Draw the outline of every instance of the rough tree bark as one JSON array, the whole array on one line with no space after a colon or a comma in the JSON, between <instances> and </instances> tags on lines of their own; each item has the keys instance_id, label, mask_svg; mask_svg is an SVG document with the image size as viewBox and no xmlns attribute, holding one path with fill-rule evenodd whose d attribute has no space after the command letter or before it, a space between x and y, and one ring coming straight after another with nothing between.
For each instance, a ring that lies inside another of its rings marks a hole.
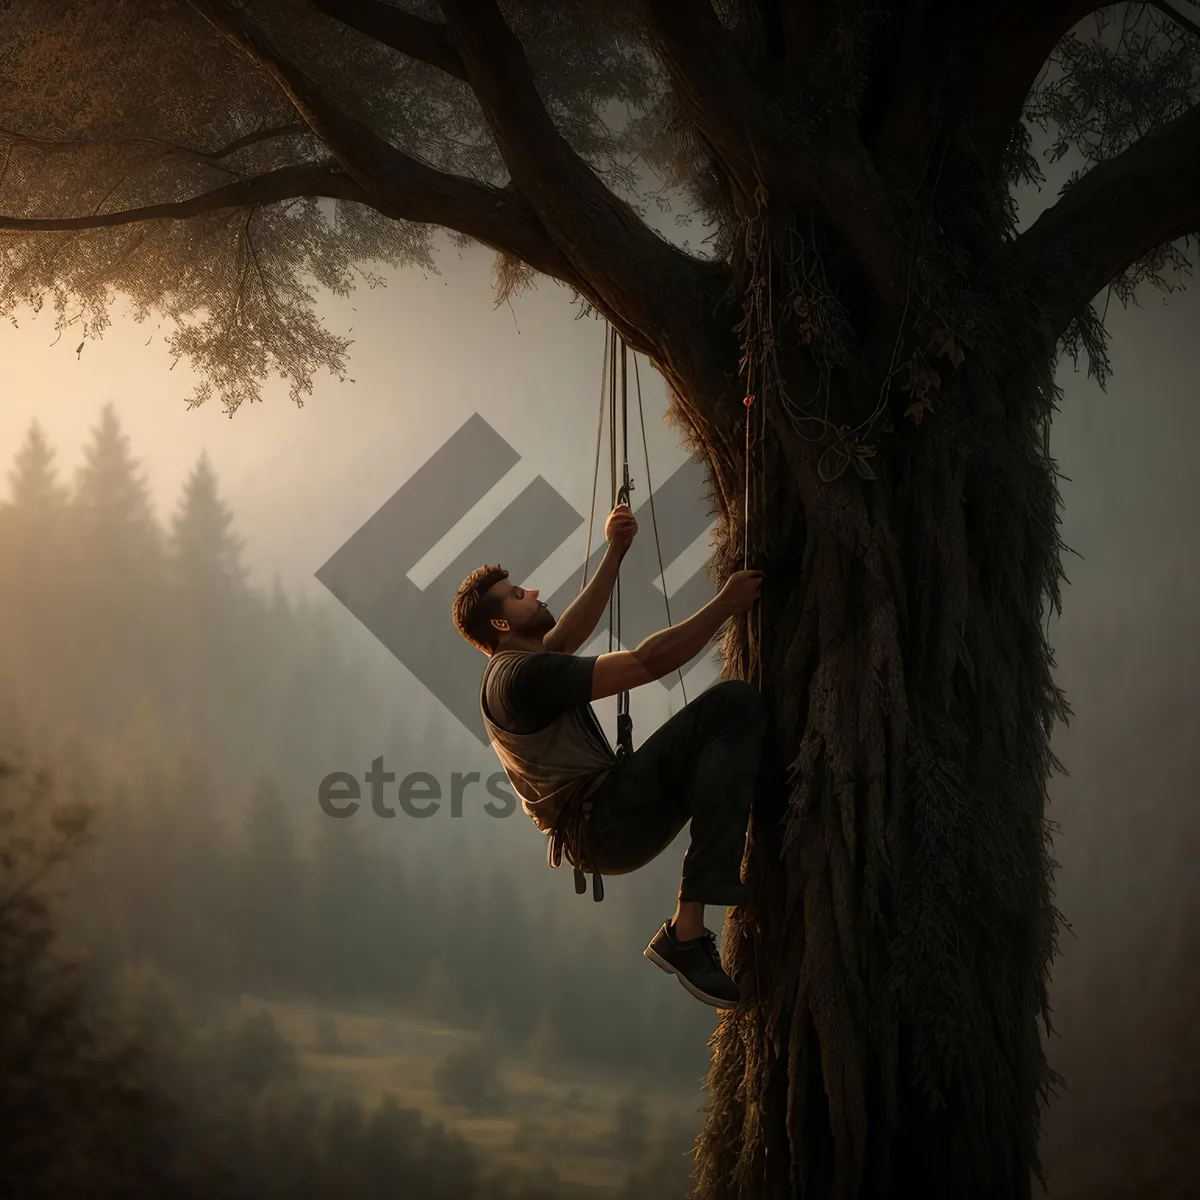
<instances>
[{"instance_id":1,"label":"rough tree bark","mask_svg":"<svg viewBox=\"0 0 1200 1200\"><path fill-rule=\"evenodd\" d=\"M723 645L727 675L762 678L773 709L781 774L753 816L746 868L754 898L727 922L727 949L752 998L718 1026L696 1191L699 1200L951 1197L1008 1200L1032 1194L1041 1103L1050 1082L1040 1036L1055 928L1044 804L1053 721L1067 713L1042 625L1060 580L1056 480L1047 440L1057 345L1100 289L1153 248L1200 229L1200 109L1184 113L1083 177L1018 238L1007 203L1022 104L1054 45L1097 5L1087 0L945 0L877 5L769 0L732 5L751 17L736 38L707 0L627 0L663 67L708 171L725 241L717 261L699 261L658 238L570 147L540 99L523 47L492 0L439 0L443 21L427 21L379 0L313 0L331 18L463 82L472 90L511 177L502 189L438 171L395 147L341 107L233 0L189 0L193 7L280 87L335 160L298 164L177 203L79 218L0 217L0 228L49 231L166 218L316 194L354 200L396 219L436 223L470 236L574 288L665 375L684 440L707 457L721 528L712 567L718 580L742 564L745 392L754 393L750 555L767 573L759 640L743 621Z\"/></svg>"}]
</instances>

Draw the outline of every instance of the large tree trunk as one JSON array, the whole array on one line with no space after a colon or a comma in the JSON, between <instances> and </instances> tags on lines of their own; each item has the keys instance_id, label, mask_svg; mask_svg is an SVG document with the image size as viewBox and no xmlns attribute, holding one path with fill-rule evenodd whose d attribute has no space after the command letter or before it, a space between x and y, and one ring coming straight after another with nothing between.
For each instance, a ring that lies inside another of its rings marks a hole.
<instances>
[{"instance_id":1,"label":"large tree trunk","mask_svg":"<svg viewBox=\"0 0 1200 1200\"><path fill-rule=\"evenodd\" d=\"M1054 685L1042 621L1059 579L1056 481L1044 438L1054 398L1050 355L1018 301L1001 308L996 282L998 332L937 364L944 379L923 415L908 408L921 393L919 369L884 399L867 371L860 391L834 385L828 410L837 424L855 424L881 408L870 434L885 432L864 479L854 468L823 482L817 466L824 443L792 425L779 397L813 395L815 377L807 347L776 313L778 376L755 396L768 418L750 508L750 561L768 572L760 616L763 685L774 711L780 772L753 817L745 870L754 900L729 913L725 951L753 997L737 1014L724 1014L714 1041L710 1116L700 1145L697 1196L704 1200L851 1197L1012 1198L1030 1195L1037 1164L1038 1117L1049 1079L1040 1039L1055 926L1044 802L1053 720L1068 711ZM680 417L708 453L727 517L716 553L719 578L742 565L742 447L737 426L699 431L687 388L710 390L704 410L744 413L733 370L723 378L673 378ZM754 679L759 666L750 621L731 629L725 648L726 675Z\"/></svg>"}]
</instances>

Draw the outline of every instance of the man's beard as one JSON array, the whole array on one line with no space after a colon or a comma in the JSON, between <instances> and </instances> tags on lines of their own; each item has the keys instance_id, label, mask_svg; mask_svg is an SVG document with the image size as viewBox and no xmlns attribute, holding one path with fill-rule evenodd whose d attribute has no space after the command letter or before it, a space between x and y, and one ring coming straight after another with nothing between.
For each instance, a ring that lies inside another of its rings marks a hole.
<instances>
[{"instance_id":1,"label":"man's beard","mask_svg":"<svg viewBox=\"0 0 1200 1200\"><path fill-rule=\"evenodd\" d=\"M540 606L532 616L525 628L525 632L532 634L543 634L549 631L555 625L556 620L545 605L539 601Z\"/></svg>"}]
</instances>

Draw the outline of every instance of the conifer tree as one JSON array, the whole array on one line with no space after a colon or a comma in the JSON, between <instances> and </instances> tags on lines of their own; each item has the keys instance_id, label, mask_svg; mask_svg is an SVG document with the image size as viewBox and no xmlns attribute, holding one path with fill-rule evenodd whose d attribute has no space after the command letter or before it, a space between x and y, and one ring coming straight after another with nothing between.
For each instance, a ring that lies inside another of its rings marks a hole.
<instances>
[{"instance_id":1,"label":"conifer tree","mask_svg":"<svg viewBox=\"0 0 1200 1200\"><path fill-rule=\"evenodd\" d=\"M73 601L62 655L78 693L75 702L95 729L118 727L137 703L148 694L159 698L170 683L169 631L165 618L163 537L152 508L146 481L132 453L113 403L107 403L85 449L71 503L69 540L62 585L70 588Z\"/></svg>"},{"instance_id":2,"label":"conifer tree","mask_svg":"<svg viewBox=\"0 0 1200 1200\"><path fill-rule=\"evenodd\" d=\"M243 543L233 530L234 516L220 496L217 477L207 454L202 454L187 481L171 521L167 542L167 611L163 614L173 631L169 658L176 672L173 688L176 701L205 742L220 751L231 774L246 763L262 733L258 725L263 709L261 631L241 560Z\"/></svg>"},{"instance_id":3,"label":"conifer tree","mask_svg":"<svg viewBox=\"0 0 1200 1200\"><path fill-rule=\"evenodd\" d=\"M185 484L182 496L171 521L169 541L173 585L199 610L220 605L228 606L232 598L243 593L246 583L246 573L241 560L244 543L233 531L234 516L219 494L218 479L206 452L199 459Z\"/></svg>"},{"instance_id":4,"label":"conifer tree","mask_svg":"<svg viewBox=\"0 0 1200 1200\"><path fill-rule=\"evenodd\" d=\"M39 422L32 423L9 471L9 500L0 507L0 613L6 633L0 653L6 685L19 694L27 712L46 714L54 708L56 650L62 636L65 611L76 599L62 577L64 521L68 496L54 465L55 452Z\"/></svg>"},{"instance_id":5,"label":"conifer tree","mask_svg":"<svg viewBox=\"0 0 1200 1200\"><path fill-rule=\"evenodd\" d=\"M18 512L39 520L59 511L68 499L66 490L60 483L54 461L56 454L39 422L35 419L30 425L23 443L17 453L8 477L10 485L9 504Z\"/></svg>"},{"instance_id":6,"label":"conifer tree","mask_svg":"<svg viewBox=\"0 0 1200 1200\"><path fill-rule=\"evenodd\" d=\"M78 539L92 568L108 580L123 580L125 593L142 584L157 570L164 542L154 515L145 478L131 451L128 436L124 433L113 402L106 403L84 452L84 461L78 472L73 504Z\"/></svg>"}]
</instances>

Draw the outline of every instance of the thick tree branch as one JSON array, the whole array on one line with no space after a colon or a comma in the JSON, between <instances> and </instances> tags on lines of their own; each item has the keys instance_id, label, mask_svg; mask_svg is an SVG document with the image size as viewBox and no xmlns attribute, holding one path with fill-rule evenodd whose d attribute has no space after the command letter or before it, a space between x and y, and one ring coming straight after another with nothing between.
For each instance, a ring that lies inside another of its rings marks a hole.
<instances>
[{"instance_id":1,"label":"thick tree branch","mask_svg":"<svg viewBox=\"0 0 1200 1200\"><path fill-rule=\"evenodd\" d=\"M320 87L281 53L261 30L246 23L236 8L225 0L191 0L192 5L229 41L249 58L278 85L310 127L322 140L348 173L370 194L379 194L383 179L402 153L364 124L346 112L326 95Z\"/></svg>"},{"instance_id":2,"label":"thick tree branch","mask_svg":"<svg viewBox=\"0 0 1200 1200\"><path fill-rule=\"evenodd\" d=\"M352 28L410 57L420 60L464 81L467 77L465 68L444 24L429 21L406 12L382 0L312 0L316 9Z\"/></svg>"},{"instance_id":3,"label":"thick tree branch","mask_svg":"<svg viewBox=\"0 0 1200 1200\"><path fill-rule=\"evenodd\" d=\"M1144 136L1121 154L1092 168L1015 241L1014 254L1039 283L1038 302L1055 342L1099 291L1137 260L1159 246L1200 230L1200 108L1199 104L1181 116Z\"/></svg>"},{"instance_id":4,"label":"thick tree branch","mask_svg":"<svg viewBox=\"0 0 1200 1200\"><path fill-rule=\"evenodd\" d=\"M254 131L240 136L214 150L206 151L152 137L138 137L105 139L59 139L45 138L0 127L0 139L41 149L55 149L144 145L207 161L215 162L226 158L247 147L278 138L300 133L308 133L307 125L297 122Z\"/></svg>"},{"instance_id":5,"label":"thick tree branch","mask_svg":"<svg viewBox=\"0 0 1200 1200\"><path fill-rule=\"evenodd\" d=\"M1200 25L1195 21L1164 0L1151 0L1152 6L1158 10L1183 29L1200 39Z\"/></svg>"},{"instance_id":6,"label":"thick tree branch","mask_svg":"<svg viewBox=\"0 0 1200 1200\"><path fill-rule=\"evenodd\" d=\"M900 7L878 39L877 61L864 118L867 139L887 180L911 193L920 185L937 139L950 143L963 132L980 159L987 178L999 183L1005 156L1031 88L1054 49L1071 28L1102 5L1098 0L1008 0L998 18L996 4L963 4L955 0L934 0Z\"/></svg>"},{"instance_id":7,"label":"thick tree branch","mask_svg":"<svg viewBox=\"0 0 1200 1200\"><path fill-rule=\"evenodd\" d=\"M859 137L855 121L847 114L829 121L823 130L805 129L803 138L788 129L783 109L756 85L708 0L641 0L656 51L699 130L741 192L743 206L747 208L760 185L772 199L810 204L847 248L860 273L883 304L882 328L889 334L902 308L904 275L900 242L885 190Z\"/></svg>"},{"instance_id":8,"label":"thick tree branch","mask_svg":"<svg viewBox=\"0 0 1200 1200\"><path fill-rule=\"evenodd\" d=\"M337 105L323 90L280 52L261 31L246 26L225 0L190 0L217 29L271 77L362 190L364 200L383 214L402 219L445 226L466 234L497 250L518 256L539 271L583 290L579 276L545 231L530 205L511 187L500 189L437 170L400 150Z\"/></svg>"},{"instance_id":9,"label":"thick tree branch","mask_svg":"<svg viewBox=\"0 0 1200 1200\"><path fill-rule=\"evenodd\" d=\"M983 155L985 168L993 178L999 177L1007 150L1033 85L1056 47L1075 25L1104 5L1100 0L1015 0L1010 16L997 27L992 21L977 33L982 51L978 72L972 72L979 104L972 126L972 140Z\"/></svg>"},{"instance_id":10,"label":"thick tree branch","mask_svg":"<svg viewBox=\"0 0 1200 1200\"><path fill-rule=\"evenodd\" d=\"M741 207L749 208L758 185L780 171L779 152L787 141L779 109L754 81L708 0L644 0L642 5L657 56L667 70L677 95L686 107L696 127L741 195Z\"/></svg>"},{"instance_id":11,"label":"thick tree branch","mask_svg":"<svg viewBox=\"0 0 1200 1200\"><path fill-rule=\"evenodd\" d=\"M187 219L225 208L253 206L304 197L325 197L368 202L368 198L354 181L333 163L310 163L286 167L254 177L241 180L181 201L163 203L114 212L55 218L33 218L0 216L0 231L59 231L103 228L159 219Z\"/></svg>"},{"instance_id":12,"label":"thick tree branch","mask_svg":"<svg viewBox=\"0 0 1200 1200\"><path fill-rule=\"evenodd\" d=\"M202 158L215 160L224 158L240 150L267 140L307 131L305 125L298 122L288 124L249 133L233 140L215 151L192 151L185 147L178 148Z\"/></svg>"},{"instance_id":13,"label":"thick tree branch","mask_svg":"<svg viewBox=\"0 0 1200 1200\"><path fill-rule=\"evenodd\" d=\"M552 239L599 304L630 345L659 359L680 352L713 321L713 311L729 277L723 264L704 263L671 246L646 225L626 202L614 195L558 131L537 92L521 43L505 22L493 0L442 0L441 7L473 88L517 189L526 197Z\"/></svg>"}]
</instances>

